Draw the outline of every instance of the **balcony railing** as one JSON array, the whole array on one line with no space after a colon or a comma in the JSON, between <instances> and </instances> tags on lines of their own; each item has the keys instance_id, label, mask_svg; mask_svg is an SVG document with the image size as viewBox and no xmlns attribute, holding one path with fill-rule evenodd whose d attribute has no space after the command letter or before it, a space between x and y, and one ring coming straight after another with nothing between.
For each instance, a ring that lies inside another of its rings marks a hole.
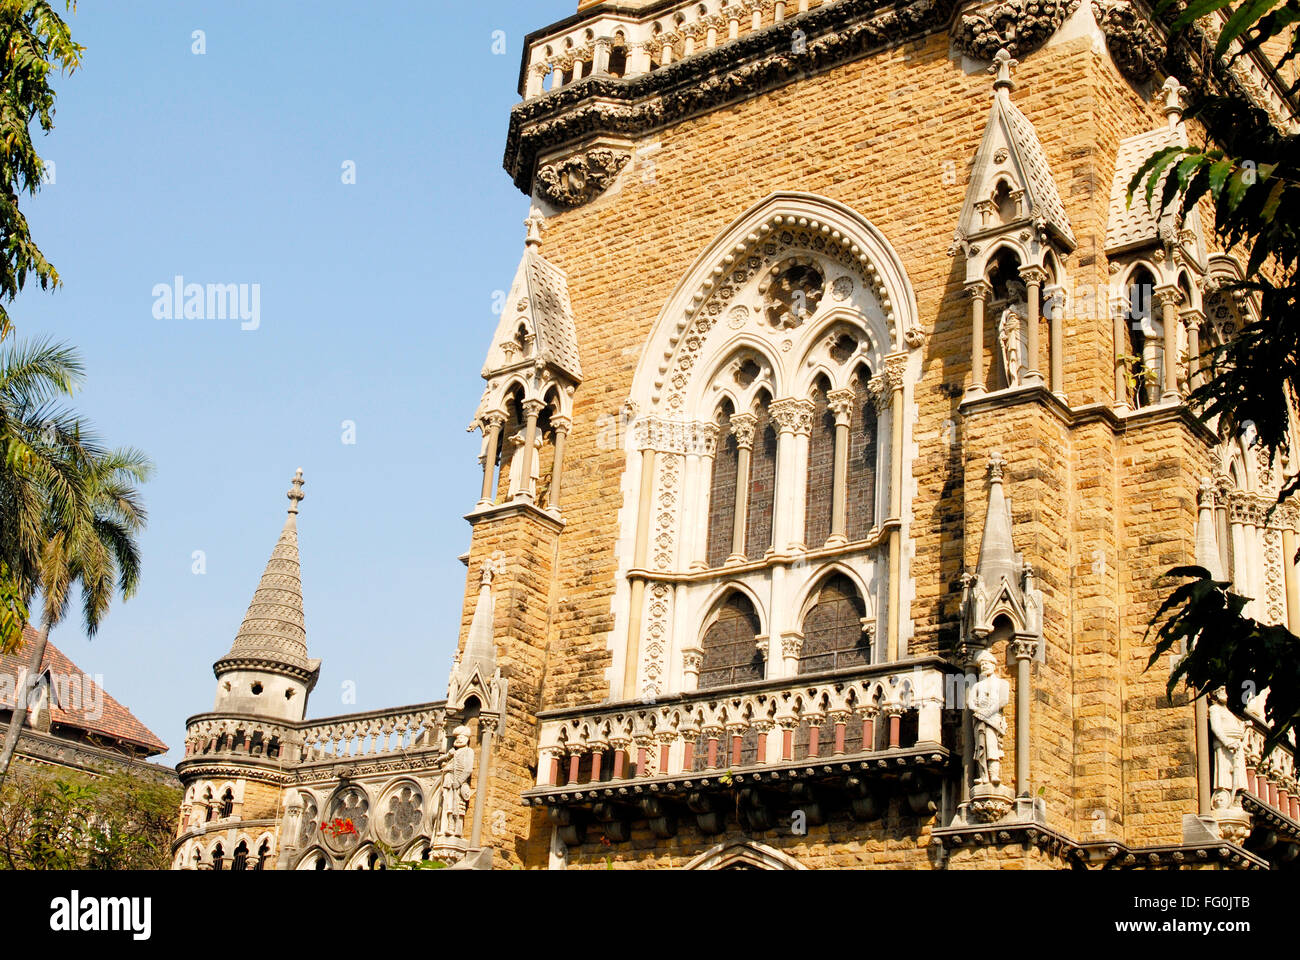
<instances>
[{"instance_id":1,"label":"balcony railing","mask_svg":"<svg viewBox=\"0 0 1300 960\"><path fill-rule=\"evenodd\" d=\"M852 674L810 675L756 683L730 689L697 691L651 703L626 703L544 714L540 718L539 775L533 796L652 778L681 778L794 765L817 765L867 755L884 759L891 753L944 750L942 718L945 696L963 680L954 667L935 657L874 666Z\"/></svg>"},{"instance_id":2,"label":"balcony railing","mask_svg":"<svg viewBox=\"0 0 1300 960\"><path fill-rule=\"evenodd\" d=\"M1247 792L1259 802L1295 822L1300 822L1300 787L1298 783L1294 751L1288 745L1279 745L1266 758L1262 756L1267 731L1262 723L1254 722L1247 725L1245 740L1247 779Z\"/></svg>"},{"instance_id":3,"label":"balcony railing","mask_svg":"<svg viewBox=\"0 0 1300 960\"><path fill-rule=\"evenodd\" d=\"M419 749L441 748L446 722L445 701L389 710L347 715L314 721L302 730L305 762L384 756Z\"/></svg>"},{"instance_id":4,"label":"balcony railing","mask_svg":"<svg viewBox=\"0 0 1300 960\"><path fill-rule=\"evenodd\" d=\"M678 61L781 22L793 15L837 1L834 0L684 0L678 3L659 5L651 15L594 11L589 16L574 16L529 38L520 90L525 99L532 99L592 75L629 78L650 73Z\"/></svg>"},{"instance_id":5,"label":"balcony railing","mask_svg":"<svg viewBox=\"0 0 1300 960\"><path fill-rule=\"evenodd\" d=\"M344 715L296 723L218 714L204 714L189 718L185 740L186 760L259 758L280 763L300 763L331 762L396 755L412 750L441 749L447 720L444 701Z\"/></svg>"}]
</instances>

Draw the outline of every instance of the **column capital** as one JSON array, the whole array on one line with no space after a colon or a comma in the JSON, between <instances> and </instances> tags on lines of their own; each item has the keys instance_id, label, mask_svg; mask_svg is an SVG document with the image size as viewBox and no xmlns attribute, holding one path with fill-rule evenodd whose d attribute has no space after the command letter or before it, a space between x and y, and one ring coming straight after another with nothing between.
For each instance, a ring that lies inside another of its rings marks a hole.
<instances>
[{"instance_id":1,"label":"column capital","mask_svg":"<svg viewBox=\"0 0 1300 960\"><path fill-rule=\"evenodd\" d=\"M735 436L740 447L748 449L752 448L755 433L758 421L756 416L752 414L737 414L732 416L730 421L732 431Z\"/></svg>"},{"instance_id":2,"label":"column capital","mask_svg":"<svg viewBox=\"0 0 1300 960\"><path fill-rule=\"evenodd\" d=\"M1153 293L1153 302L1163 308L1167 304L1171 304L1177 306L1182 303L1184 296L1182 289L1176 285L1161 285L1154 288Z\"/></svg>"},{"instance_id":3,"label":"column capital","mask_svg":"<svg viewBox=\"0 0 1300 960\"><path fill-rule=\"evenodd\" d=\"M894 392L902 391L904 386L908 357L908 353L896 353L886 357L882 373L890 390Z\"/></svg>"},{"instance_id":4,"label":"column capital","mask_svg":"<svg viewBox=\"0 0 1300 960\"><path fill-rule=\"evenodd\" d=\"M1049 275L1045 268L1040 266L1031 264L1020 268L1019 273L1022 280L1028 285L1043 285L1047 280Z\"/></svg>"},{"instance_id":5,"label":"column capital","mask_svg":"<svg viewBox=\"0 0 1300 960\"><path fill-rule=\"evenodd\" d=\"M481 414L478 419L478 426L485 432L503 427L507 420L507 417L504 411L497 410L493 410Z\"/></svg>"},{"instance_id":6,"label":"column capital","mask_svg":"<svg viewBox=\"0 0 1300 960\"><path fill-rule=\"evenodd\" d=\"M963 295L969 299L987 300L991 297L992 291L992 287L990 283L983 279L979 279L965 283L963 290Z\"/></svg>"},{"instance_id":7,"label":"column capital","mask_svg":"<svg viewBox=\"0 0 1300 960\"><path fill-rule=\"evenodd\" d=\"M828 406L834 415L836 426L849 426L852 419L852 411L856 397L855 390L848 388L840 388L827 393Z\"/></svg>"},{"instance_id":8,"label":"column capital","mask_svg":"<svg viewBox=\"0 0 1300 960\"><path fill-rule=\"evenodd\" d=\"M1014 637L1011 642L1012 651L1017 661L1028 661L1034 659L1037 653L1039 642L1038 637Z\"/></svg>"},{"instance_id":9,"label":"column capital","mask_svg":"<svg viewBox=\"0 0 1300 960\"><path fill-rule=\"evenodd\" d=\"M551 417L551 424L554 430L558 433L563 433L567 434L572 428L572 421L570 417L560 415L556 415Z\"/></svg>"},{"instance_id":10,"label":"column capital","mask_svg":"<svg viewBox=\"0 0 1300 960\"><path fill-rule=\"evenodd\" d=\"M529 417L539 415L547 405L544 401L536 399L527 399L522 402L522 409L525 415Z\"/></svg>"},{"instance_id":11,"label":"column capital","mask_svg":"<svg viewBox=\"0 0 1300 960\"><path fill-rule=\"evenodd\" d=\"M788 398L771 403L769 410L781 433L788 433L810 435L816 406L809 400Z\"/></svg>"}]
</instances>

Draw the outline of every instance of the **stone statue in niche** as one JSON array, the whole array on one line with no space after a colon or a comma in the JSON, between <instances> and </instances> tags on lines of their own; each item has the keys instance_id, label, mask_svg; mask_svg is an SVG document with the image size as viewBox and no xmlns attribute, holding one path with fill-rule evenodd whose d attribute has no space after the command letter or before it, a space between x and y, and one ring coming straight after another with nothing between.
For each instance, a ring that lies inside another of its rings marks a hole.
<instances>
[{"instance_id":1,"label":"stone statue in niche","mask_svg":"<svg viewBox=\"0 0 1300 960\"><path fill-rule=\"evenodd\" d=\"M974 740L975 784L1001 785L1002 741L1008 731L1004 711L1010 697L1010 686L1007 680L998 676L996 659L992 652L986 649L976 657L979 678L972 686L969 693L969 708L971 712Z\"/></svg>"},{"instance_id":2,"label":"stone statue in niche","mask_svg":"<svg viewBox=\"0 0 1300 960\"><path fill-rule=\"evenodd\" d=\"M444 754L442 759L447 763L439 789L439 810L437 831L439 836L460 839L464 830L464 819L472 789L471 784L474 762L474 752L470 744L470 731L468 727L458 725L453 732L453 749Z\"/></svg>"},{"instance_id":3,"label":"stone statue in niche","mask_svg":"<svg viewBox=\"0 0 1300 960\"><path fill-rule=\"evenodd\" d=\"M1239 806L1238 796L1246 786L1245 755L1245 723L1232 712L1227 705L1226 689L1220 688L1212 693L1209 708L1209 723L1214 745L1214 766L1212 804L1214 809L1221 810Z\"/></svg>"},{"instance_id":4,"label":"stone statue in niche","mask_svg":"<svg viewBox=\"0 0 1300 960\"><path fill-rule=\"evenodd\" d=\"M1014 283L1009 285L1013 299L1003 311L998 321L997 333L1004 377L1007 387L1016 387L1021 385L1024 371L1026 332L1028 313L1023 284Z\"/></svg>"},{"instance_id":5,"label":"stone statue in niche","mask_svg":"<svg viewBox=\"0 0 1300 960\"><path fill-rule=\"evenodd\" d=\"M522 448L526 442L525 431L521 430L512 436L509 442L515 448L511 457L510 476L510 495L513 496L524 489L522 481ZM540 478L540 466L543 441L541 430L538 428L534 441L534 448L527 490L535 499Z\"/></svg>"}]
</instances>

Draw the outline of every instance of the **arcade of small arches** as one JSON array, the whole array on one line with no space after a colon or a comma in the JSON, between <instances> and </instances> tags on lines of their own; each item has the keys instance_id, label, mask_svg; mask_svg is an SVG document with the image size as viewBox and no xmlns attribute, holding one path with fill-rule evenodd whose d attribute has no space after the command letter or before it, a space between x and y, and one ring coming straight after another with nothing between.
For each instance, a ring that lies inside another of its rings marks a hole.
<instances>
[{"instance_id":1,"label":"arcade of small arches","mask_svg":"<svg viewBox=\"0 0 1300 960\"><path fill-rule=\"evenodd\" d=\"M483 482L477 510L510 503L526 502L555 512L559 510L565 440L571 428L571 405L572 387L555 383L551 378L523 374L512 376L490 389L487 407L471 429L483 429L483 441L480 460L483 470ZM527 356L530 340L525 338L519 348Z\"/></svg>"}]
</instances>

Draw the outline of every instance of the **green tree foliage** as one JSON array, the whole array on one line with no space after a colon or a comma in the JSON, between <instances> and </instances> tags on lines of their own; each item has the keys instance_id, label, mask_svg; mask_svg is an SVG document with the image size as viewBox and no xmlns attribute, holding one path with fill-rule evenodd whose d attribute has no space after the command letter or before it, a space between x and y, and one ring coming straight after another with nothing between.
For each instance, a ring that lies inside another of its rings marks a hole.
<instances>
[{"instance_id":1,"label":"green tree foliage","mask_svg":"<svg viewBox=\"0 0 1300 960\"><path fill-rule=\"evenodd\" d=\"M101 777L18 765L0 790L0 869L78 870L167 869L170 865L170 845L175 836L182 792L178 787L122 772L113 772Z\"/></svg>"},{"instance_id":2,"label":"green tree foliage","mask_svg":"<svg viewBox=\"0 0 1300 960\"><path fill-rule=\"evenodd\" d=\"M7 306L24 287L29 277L34 277L43 290L59 286L59 275L33 240L26 218L19 207L20 195L34 195L43 181L46 166L36 151L31 133L34 122L44 133L53 129L55 96L49 77L55 71L70 73L80 65L83 48L73 41L66 23L47 0L0 0L0 31L4 38L0 53L0 340L8 334L11 324ZM66 9L75 11L75 0L67 0Z\"/></svg>"},{"instance_id":3,"label":"green tree foliage","mask_svg":"<svg viewBox=\"0 0 1300 960\"><path fill-rule=\"evenodd\" d=\"M1161 149L1148 159L1129 184L1129 200L1168 209L1172 203L1187 209L1208 197L1215 211L1215 233L1227 249L1241 249L1249 253L1245 279L1226 286L1249 295L1258 306L1257 315L1228 342L1207 350L1200 360L1200 384L1188 398L1198 417L1223 438L1236 437L1252 426L1256 442L1274 459L1290 450L1288 401L1300 397L1300 273L1300 138L1277 129L1264 111L1236 97L1212 95L1193 105L1186 118L1199 120L1208 134L1204 144ZM1164 602L1150 628L1157 640L1150 666L1171 650L1186 650L1168 681L1169 693L1184 683L1198 696L1225 686L1232 706L1240 712L1248 698L1267 689L1265 715L1270 727L1269 749L1284 740L1300 719L1300 640L1282 627L1263 625L1243 615L1246 600L1198 566L1171 569L1169 577L1184 581ZM1300 49L1300 0L1191 0L1164 0L1156 9L1182 8L1171 27L1175 33L1223 9L1227 14L1212 55L1233 62L1270 43L1278 68L1295 67ZM1279 501L1300 489L1299 474L1286 482ZM1300 94L1299 80L1287 83L1290 97Z\"/></svg>"}]
</instances>

